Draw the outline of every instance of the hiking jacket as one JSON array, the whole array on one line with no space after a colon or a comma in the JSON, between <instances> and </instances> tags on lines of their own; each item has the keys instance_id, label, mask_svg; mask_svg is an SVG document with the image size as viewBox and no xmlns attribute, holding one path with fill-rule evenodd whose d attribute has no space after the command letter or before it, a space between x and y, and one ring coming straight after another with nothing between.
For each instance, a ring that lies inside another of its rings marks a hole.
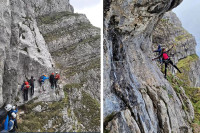
<instances>
[{"instance_id":1,"label":"hiking jacket","mask_svg":"<svg viewBox=\"0 0 200 133\"><path fill-rule=\"evenodd\" d=\"M54 75L50 75L50 79L49 77L51 83L55 81Z\"/></svg>"},{"instance_id":2,"label":"hiking jacket","mask_svg":"<svg viewBox=\"0 0 200 133\"><path fill-rule=\"evenodd\" d=\"M154 52L159 52L160 55L162 50L160 45L159 45L157 50L153 51Z\"/></svg>"},{"instance_id":3,"label":"hiking jacket","mask_svg":"<svg viewBox=\"0 0 200 133\"><path fill-rule=\"evenodd\" d=\"M58 74L56 74L55 78L56 80L60 79L60 75Z\"/></svg>"},{"instance_id":4,"label":"hiking jacket","mask_svg":"<svg viewBox=\"0 0 200 133\"><path fill-rule=\"evenodd\" d=\"M161 58L164 60L170 59L169 58L169 57L167 53L172 50L173 46L170 48L170 49L164 52L160 52L162 53L157 57L152 60L156 59ZM168 58L167 59L167 57L168 57Z\"/></svg>"},{"instance_id":5,"label":"hiking jacket","mask_svg":"<svg viewBox=\"0 0 200 133\"><path fill-rule=\"evenodd\" d=\"M41 82L43 82L47 79L49 79L49 77L45 77L44 74L41 78Z\"/></svg>"},{"instance_id":6,"label":"hiking jacket","mask_svg":"<svg viewBox=\"0 0 200 133\"><path fill-rule=\"evenodd\" d=\"M34 85L34 81L36 80L31 78L29 81L29 82L31 86Z\"/></svg>"}]
</instances>

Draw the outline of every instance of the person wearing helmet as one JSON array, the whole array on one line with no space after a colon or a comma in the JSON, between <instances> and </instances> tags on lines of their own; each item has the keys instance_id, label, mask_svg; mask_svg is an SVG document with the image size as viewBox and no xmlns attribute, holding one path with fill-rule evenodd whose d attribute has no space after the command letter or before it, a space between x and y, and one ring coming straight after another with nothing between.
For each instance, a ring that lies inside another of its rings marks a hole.
<instances>
[{"instance_id":1,"label":"person wearing helmet","mask_svg":"<svg viewBox=\"0 0 200 133\"><path fill-rule=\"evenodd\" d=\"M4 107L7 112L11 111L13 106L10 104L8 104Z\"/></svg>"},{"instance_id":2,"label":"person wearing helmet","mask_svg":"<svg viewBox=\"0 0 200 133\"><path fill-rule=\"evenodd\" d=\"M28 81L25 80L23 84L22 85L21 90L23 91L24 97L24 101L28 101L28 89L32 86L30 86Z\"/></svg>"},{"instance_id":3,"label":"person wearing helmet","mask_svg":"<svg viewBox=\"0 0 200 133\"><path fill-rule=\"evenodd\" d=\"M9 119L8 114L6 108L1 108L0 111L0 132L7 132L8 130L8 123Z\"/></svg>"},{"instance_id":4,"label":"person wearing helmet","mask_svg":"<svg viewBox=\"0 0 200 133\"><path fill-rule=\"evenodd\" d=\"M29 83L31 87L31 96L35 95L34 94L34 82L35 80L33 76L32 75L30 80L29 78Z\"/></svg>"},{"instance_id":5,"label":"person wearing helmet","mask_svg":"<svg viewBox=\"0 0 200 133\"><path fill-rule=\"evenodd\" d=\"M16 117L17 117L16 113L12 112L10 118L8 125L9 130L10 128L9 132L15 132L16 127L18 130L18 126Z\"/></svg>"},{"instance_id":6,"label":"person wearing helmet","mask_svg":"<svg viewBox=\"0 0 200 133\"><path fill-rule=\"evenodd\" d=\"M152 51L154 52L158 52L158 55L161 55L162 49L160 44L158 44L158 46L157 50ZM159 61L161 64L162 62L162 58L160 56Z\"/></svg>"},{"instance_id":7,"label":"person wearing helmet","mask_svg":"<svg viewBox=\"0 0 200 133\"><path fill-rule=\"evenodd\" d=\"M49 80L51 84L51 89L54 89L55 83L55 79L54 74L53 72L50 76Z\"/></svg>"},{"instance_id":8,"label":"person wearing helmet","mask_svg":"<svg viewBox=\"0 0 200 133\"><path fill-rule=\"evenodd\" d=\"M44 87L44 83L46 79L48 79L50 78L45 75L42 75L39 80L40 86L43 90L44 91L45 91ZM42 92L41 89L40 92Z\"/></svg>"},{"instance_id":9,"label":"person wearing helmet","mask_svg":"<svg viewBox=\"0 0 200 133\"><path fill-rule=\"evenodd\" d=\"M55 81L55 88L57 88L57 83L60 78L60 74L59 76L58 72L56 72Z\"/></svg>"},{"instance_id":10,"label":"person wearing helmet","mask_svg":"<svg viewBox=\"0 0 200 133\"><path fill-rule=\"evenodd\" d=\"M182 73L178 68L176 65L174 65L167 53L175 46L173 45L170 49L166 51L166 50L164 47L162 50L161 55L160 55L157 57L151 60L159 59L158 58L162 57L162 59L165 64L165 74L164 78L166 78L167 72L167 68L168 64L170 64L180 72L178 73Z\"/></svg>"}]
</instances>

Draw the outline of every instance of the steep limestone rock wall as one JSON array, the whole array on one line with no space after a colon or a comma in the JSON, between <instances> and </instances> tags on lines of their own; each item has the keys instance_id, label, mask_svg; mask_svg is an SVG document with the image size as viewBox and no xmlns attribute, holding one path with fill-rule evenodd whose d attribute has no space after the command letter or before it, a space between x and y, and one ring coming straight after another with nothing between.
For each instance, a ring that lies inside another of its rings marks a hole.
<instances>
[{"instance_id":1,"label":"steep limestone rock wall","mask_svg":"<svg viewBox=\"0 0 200 133\"><path fill-rule=\"evenodd\" d=\"M152 44L152 34L157 24L165 12L177 6L181 1L176 0L170 1L123 1L119 0L117 1L104 1L104 130L112 132L158 132L192 132L190 123L194 117L194 111L191 103L185 94L183 89L180 91L184 92L180 94L176 93L170 83L164 79L163 75L157 66L156 63L151 61L153 54L151 50ZM185 105L188 109L184 110L183 105Z\"/></svg>"},{"instance_id":2,"label":"steep limestone rock wall","mask_svg":"<svg viewBox=\"0 0 200 133\"><path fill-rule=\"evenodd\" d=\"M4 0L0 2L0 12L2 17L0 19L1 24L0 47L1 54L0 67L0 107L4 104L9 103L20 105L19 110L19 116L18 121L19 127L18 131L25 132L55 132L100 131L100 29L91 25L85 15L73 13L74 8L70 5L69 0ZM42 93L39 92L40 88L37 80L38 80L41 75L46 74L48 77L51 72L59 71L61 78L59 82L60 89L54 90L50 89L50 85L47 79L45 85L46 92ZM22 93L20 89L22 84L26 77L29 78L32 76L36 77L35 86L35 93L33 97L29 97L29 101L25 103L23 101Z\"/></svg>"},{"instance_id":3,"label":"steep limestone rock wall","mask_svg":"<svg viewBox=\"0 0 200 133\"><path fill-rule=\"evenodd\" d=\"M15 103L22 104L23 102L22 94L20 89L22 84L25 79L34 76L37 80L42 74L46 74L48 72L52 69L53 62L47 46L44 39L38 29L36 20L34 18L34 12L27 11L27 9L31 9L31 7L27 7L26 3L22 1L9 0L7 1L3 1L1 5L5 3L8 5L3 7L6 10L1 12L5 15L0 19L7 24L3 27L6 29L2 35L2 44L1 46L5 46L4 53L4 59L3 66L4 66L2 70L4 70L2 74L3 84L3 88L1 92L3 95L3 103ZM38 92L39 86L36 81L36 96L40 94Z\"/></svg>"},{"instance_id":4,"label":"steep limestone rock wall","mask_svg":"<svg viewBox=\"0 0 200 133\"><path fill-rule=\"evenodd\" d=\"M78 117L78 122L83 125L82 131L99 131L100 119L100 62L100 29L92 26L86 16L82 14L71 13L67 11L63 12L59 12L46 15L38 16L37 19L38 25L40 30L43 35L46 42L49 48L49 50L55 62L55 67L59 70L62 75L62 84L65 85L64 87L67 92L67 96L69 100L67 107L70 111L70 115L69 120L74 121L74 117ZM73 122L65 124L68 125L72 125ZM65 131L70 131L67 127Z\"/></svg>"}]
</instances>

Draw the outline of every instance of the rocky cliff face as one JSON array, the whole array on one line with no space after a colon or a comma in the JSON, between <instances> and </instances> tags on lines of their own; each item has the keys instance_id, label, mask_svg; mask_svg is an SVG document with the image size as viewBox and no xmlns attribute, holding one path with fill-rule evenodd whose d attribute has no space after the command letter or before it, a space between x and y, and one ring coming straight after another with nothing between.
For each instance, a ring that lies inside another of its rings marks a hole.
<instances>
[{"instance_id":1,"label":"rocky cliff face","mask_svg":"<svg viewBox=\"0 0 200 133\"><path fill-rule=\"evenodd\" d=\"M0 3L0 13L2 17L0 19L1 24L0 45L1 53L0 68L0 106L6 103L21 105L20 109L19 126L20 127L19 131L27 132L34 131L34 132L41 131L99 131L100 123L100 50L100 29L92 26L84 14L75 14L68 0L2 0ZM60 86L60 90L51 90L48 80L46 81L45 86L46 92L42 93L39 92L40 88L38 81L39 77L44 74L48 76L57 70L61 75ZM22 93L20 89L23 82L26 78L30 78L30 76L34 76L35 80L35 93L33 97L29 97L29 102L24 104Z\"/></svg>"},{"instance_id":2,"label":"rocky cliff face","mask_svg":"<svg viewBox=\"0 0 200 133\"><path fill-rule=\"evenodd\" d=\"M194 111L190 101L186 95L181 83L183 83L173 76L170 81L165 79L162 73L156 63L151 61L153 57L152 48L152 40L155 43L160 40L158 36L160 28L157 29L157 35L152 39L153 31L155 31L157 24L161 21L164 14L166 12L177 6L182 1L175 0L171 1L126 1L119 1L104 1L104 79L104 131L115 132L138 132L136 133L145 132L176 132L180 133L185 132L192 132L191 123L194 117ZM176 47L179 54L175 55L177 63L180 58L184 58L185 55L190 55L195 53L194 49L195 44L193 39L188 39L192 43L190 48L188 44L187 50L183 45L185 52L182 54L181 50ZM165 34L160 34L163 35L169 36L168 29ZM172 33L178 36L185 33ZM181 32L183 32L183 29L179 29ZM160 39L164 42L167 40ZM187 38L192 38L191 35ZM172 38L166 38L170 40Z\"/></svg>"},{"instance_id":3,"label":"rocky cliff face","mask_svg":"<svg viewBox=\"0 0 200 133\"><path fill-rule=\"evenodd\" d=\"M195 48L196 46L196 42L193 36L184 29L180 21L177 17L173 12L167 12L159 22L153 34L153 45L156 49L157 44L161 44L162 47L166 47L167 48L171 47L172 44L175 44L175 46L173 50L172 50L170 54L172 59L184 72L186 74L179 75L179 78L186 77L187 77L188 82L191 87L198 87L200 86L200 82L199 69L198 65L200 62L196 54ZM186 57L190 58L190 62L187 61ZM172 73L175 73L175 71L172 67ZM188 70L187 71L183 69L188 68ZM189 62L186 64L184 63Z\"/></svg>"}]
</instances>

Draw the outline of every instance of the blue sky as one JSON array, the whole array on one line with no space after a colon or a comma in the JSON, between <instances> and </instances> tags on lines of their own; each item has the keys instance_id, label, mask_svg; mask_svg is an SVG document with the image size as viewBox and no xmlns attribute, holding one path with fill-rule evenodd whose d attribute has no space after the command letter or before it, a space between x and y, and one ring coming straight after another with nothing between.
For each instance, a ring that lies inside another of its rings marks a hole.
<instances>
[{"instance_id":1,"label":"blue sky","mask_svg":"<svg viewBox=\"0 0 200 133\"><path fill-rule=\"evenodd\" d=\"M79 13L86 14L87 17L93 25L97 27L101 27L102 29L103 21L103 0L70 0L70 4L74 7L75 13Z\"/></svg>"},{"instance_id":2,"label":"blue sky","mask_svg":"<svg viewBox=\"0 0 200 133\"><path fill-rule=\"evenodd\" d=\"M181 21L183 26L189 33L193 34L193 37L194 35L197 42L197 45L196 50L199 57L200 57L200 0L183 0L183 1L177 8L173 9L173 10L177 15Z\"/></svg>"}]
</instances>

